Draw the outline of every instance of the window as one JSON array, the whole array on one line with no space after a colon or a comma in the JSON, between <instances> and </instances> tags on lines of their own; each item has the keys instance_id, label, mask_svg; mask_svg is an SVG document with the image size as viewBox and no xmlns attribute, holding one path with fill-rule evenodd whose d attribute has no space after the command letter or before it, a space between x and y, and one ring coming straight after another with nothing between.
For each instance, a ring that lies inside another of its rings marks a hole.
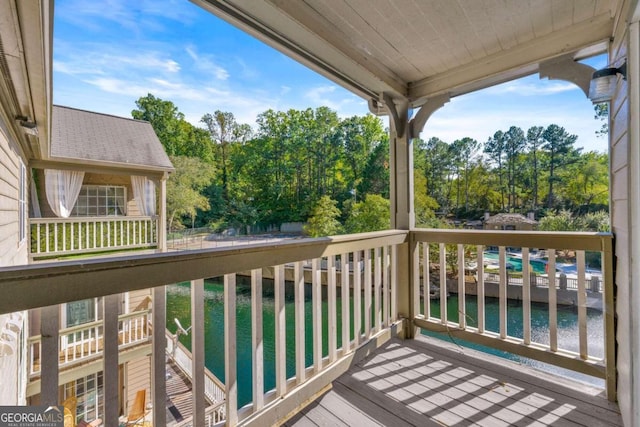
<instances>
[{"instance_id":1,"label":"window","mask_svg":"<svg viewBox=\"0 0 640 427\"><path fill-rule=\"evenodd\" d=\"M19 183L19 193L18 197L19 207L19 242L22 243L26 239L27 217L27 211L28 213L27 204L27 181L26 168L22 160L20 160Z\"/></svg>"},{"instance_id":2,"label":"window","mask_svg":"<svg viewBox=\"0 0 640 427\"><path fill-rule=\"evenodd\" d=\"M126 188L118 186L83 185L76 203L72 211L72 216L124 216L126 203Z\"/></svg>"},{"instance_id":3,"label":"window","mask_svg":"<svg viewBox=\"0 0 640 427\"><path fill-rule=\"evenodd\" d=\"M104 416L103 376L103 371L99 372L76 380L65 384L64 389L64 400L74 395L77 399L77 407L76 414L77 420L91 421Z\"/></svg>"}]
</instances>

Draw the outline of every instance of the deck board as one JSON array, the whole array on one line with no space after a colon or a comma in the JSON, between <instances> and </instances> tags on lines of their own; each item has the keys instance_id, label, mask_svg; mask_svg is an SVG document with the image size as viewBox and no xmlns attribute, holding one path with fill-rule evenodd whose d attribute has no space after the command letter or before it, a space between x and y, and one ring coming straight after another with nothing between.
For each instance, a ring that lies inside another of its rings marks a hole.
<instances>
[{"instance_id":1,"label":"deck board","mask_svg":"<svg viewBox=\"0 0 640 427\"><path fill-rule=\"evenodd\" d=\"M369 357L355 364L349 371L334 381L332 389L284 424L288 426L323 425L327 426L350 425L418 426L590 426L623 426L618 406L607 401L602 390L550 374L540 372L514 362L421 336L414 340L391 340Z\"/></svg>"}]
</instances>

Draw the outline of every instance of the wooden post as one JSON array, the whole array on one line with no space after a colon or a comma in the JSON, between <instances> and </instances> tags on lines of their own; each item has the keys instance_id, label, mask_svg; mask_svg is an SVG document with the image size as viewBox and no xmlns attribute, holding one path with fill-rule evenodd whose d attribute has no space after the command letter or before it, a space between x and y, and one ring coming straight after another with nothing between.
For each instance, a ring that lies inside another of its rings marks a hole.
<instances>
[{"instance_id":1,"label":"wooden post","mask_svg":"<svg viewBox=\"0 0 640 427\"><path fill-rule=\"evenodd\" d=\"M166 363L165 359L166 343L165 324L166 326L166 297L165 286L161 286L153 289L153 325L159 325L153 329L152 377L153 391L153 425L166 425Z\"/></svg>"}]
</instances>

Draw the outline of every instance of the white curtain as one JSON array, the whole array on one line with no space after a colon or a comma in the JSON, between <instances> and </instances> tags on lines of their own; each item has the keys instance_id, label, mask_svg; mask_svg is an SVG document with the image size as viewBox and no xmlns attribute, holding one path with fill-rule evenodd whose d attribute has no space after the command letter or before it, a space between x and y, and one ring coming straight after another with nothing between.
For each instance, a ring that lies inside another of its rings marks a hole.
<instances>
[{"instance_id":1,"label":"white curtain","mask_svg":"<svg viewBox=\"0 0 640 427\"><path fill-rule=\"evenodd\" d=\"M49 205L57 217L68 218L76 202L81 189L84 176L84 172L77 171L55 170L45 169L45 175L46 195Z\"/></svg>"},{"instance_id":2,"label":"white curtain","mask_svg":"<svg viewBox=\"0 0 640 427\"><path fill-rule=\"evenodd\" d=\"M142 176L131 176L132 187L133 187L134 198L138 206L140 211L143 216L156 216L155 186L155 183L146 177Z\"/></svg>"},{"instance_id":3,"label":"white curtain","mask_svg":"<svg viewBox=\"0 0 640 427\"><path fill-rule=\"evenodd\" d=\"M31 174L30 181L30 192L32 212L32 216L35 218L41 218L41 213L40 206L38 198L37 191L33 174Z\"/></svg>"}]
</instances>

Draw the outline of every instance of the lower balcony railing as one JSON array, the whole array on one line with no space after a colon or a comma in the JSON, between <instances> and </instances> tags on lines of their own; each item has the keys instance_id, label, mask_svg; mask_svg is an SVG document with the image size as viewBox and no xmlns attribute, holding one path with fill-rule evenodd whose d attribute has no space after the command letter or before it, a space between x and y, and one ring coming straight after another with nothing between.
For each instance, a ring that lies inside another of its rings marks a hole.
<instances>
[{"instance_id":1,"label":"lower balcony railing","mask_svg":"<svg viewBox=\"0 0 640 427\"><path fill-rule=\"evenodd\" d=\"M59 333L58 357L60 369L64 369L102 357L104 348L104 324L101 320L61 329ZM149 342L151 338L150 317L150 310L132 312L118 316L118 344L120 351L133 345ZM41 372L42 346L41 348L42 336L38 335L28 338L29 377L37 377Z\"/></svg>"},{"instance_id":2,"label":"lower balcony railing","mask_svg":"<svg viewBox=\"0 0 640 427\"><path fill-rule=\"evenodd\" d=\"M153 217L113 217L91 217L53 218L30 218L30 225L31 238L30 251L32 258L38 258L85 253L91 253L139 248L157 247L157 219Z\"/></svg>"},{"instance_id":3,"label":"lower balcony railing","mask_svg":"<svg viewBox=\"0 0 640 427\"><path fill-rule=\"evenodd\" d=\"M371 233L192 251L84 260L9 268L0 271L0 290L7 298L0 299L0 314L42 307L41 370L41 404L57 405L59 355L69 331L57 331L59 307L49 305L102 296L104 301L103 346L104 372L118 372L118 293L153 287L152 323L166 326L166 285L190 282L191 316L191 373L194 415L179 425L209 425L224 416L227 424L271 425L317 394L350 366L356 356L373 350L396 332L411 336L414 326L429 330L439 331L606 379L610 398L615 390L613 356L613 321L611 236L587 233L468 232L433 230L392 230ZM222 291L224 332L214 344L224 348L224 410L217 404L207 407L207 382L205 374L205 278L223 277ZM576 290L563 290L559 276L550 287L527 285L532 248L551 248L548 260L549 271L554 271L558 255L576 259ZM598 263L602 272L602 291L589 296L603 298L604 326L603 355L591 355L589 337L586 331L587 267ZM165 351L167 347L165 328L153 328L153 362L152 397L154 425L166 425ZM564 347L558 339L558 297L564 292L574 292L579 321L577 350ZM545 292L549 326L547 340L535 340L530 331L530 301ZM118 380L107 374L104 382L106 425L117 425L118 408L110 406L119 390ZM511 316L508 301L519 296L523 309L523 336L511 336L506 323ZM519 248L522 264L519 282L507 282L506 248ZM494 287L499 305L499 326L494 330L488 327L484 301ZM485 246L498 246L496 280L493 284L484 271ZM251 374L249 403L239 402L238 377ZM237 275L250 274L250 290L237 297ZM447 295L458 293L456 316L447 311ZM239 336L238 316L241 310L248 312L249 324ZM273 277L273 300L263 292L263 277ZM467 310L467 294L477 294L477 315ZM249 366L238 372L238 353L249 352ZM439 312L429 297L432 287L439 289ZM266 375L273 375L274 388L265 392ZM273 348L265 351L267 336L273 337ZM239 307L239 300L249 297L248 305ZM262 315L268 307L270 322Z\"/></svg>"}]
</instances>

